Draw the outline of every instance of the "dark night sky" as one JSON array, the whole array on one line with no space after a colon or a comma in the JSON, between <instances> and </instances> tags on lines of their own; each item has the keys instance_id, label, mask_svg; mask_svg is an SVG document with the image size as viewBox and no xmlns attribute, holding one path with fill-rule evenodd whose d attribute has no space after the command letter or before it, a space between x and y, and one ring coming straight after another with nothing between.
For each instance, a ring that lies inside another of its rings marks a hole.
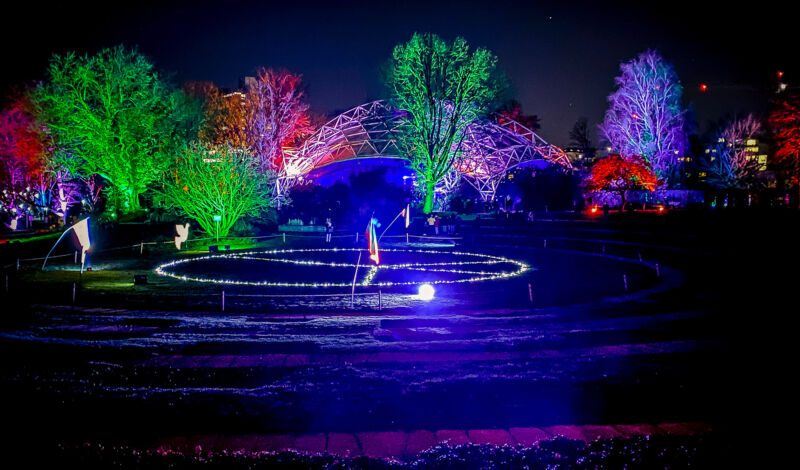
<instances>
[{"instance_id":1,"label":"dark night sky","mask_svg":"<svg viewBox=\"0 0 800 470\"><path fill-rule=\"evenodd\" d=\"M541 136L557 145L568 144L568 132L577 117L586 116L593 125L601 120L619 63L648 48L656 48L675 66L685 88L684 103L694 105L701 126L728 113L762 112L771 95L776 70L784 70L790 84L797 84L797 22L781 3L759 1L749 10L734 7L734 3L678 2L665 11L665 2L562 2L462 1L324 2L203 2L111 2L99 8L73 1L52 5L34 1L14 0L18 6L2 8L5 19L0 29L3 71L0 83L3 89L41 77L51 53L72 50L91 52L115 44L135 45L161 69L174 74L175 81L210 80L224 87L235 87L240 76L249 75L258 65L284 67L303 74L313 109L330 114L382 96L378 67L390 56L393 45L409 38L414 31L433 32L449 40L460 34L473 46L486 46L498 55L500 67L507 73L525 112L539 115L542 121ZM700 82L708 83L711 90L703 95L696 90Z\"/></svg>"}]
</instances>

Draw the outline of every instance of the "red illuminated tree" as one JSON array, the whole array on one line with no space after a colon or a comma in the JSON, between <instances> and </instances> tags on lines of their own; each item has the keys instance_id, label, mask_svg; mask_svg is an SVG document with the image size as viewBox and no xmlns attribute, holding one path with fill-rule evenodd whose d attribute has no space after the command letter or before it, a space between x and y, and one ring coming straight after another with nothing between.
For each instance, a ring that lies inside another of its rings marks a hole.
<instances>
[{"instance_id":1,"label":"red illuminated tree","mask_svg":"<svg viewBox=\"0 0 800 470\"><path fill-rule=\"evenodd\" d=\"M777 162L789 172L791 180L800 190L800 94L791 94L777 102L776 106L769 115L769 123L775 133L776 148L775 157Z\"/></svg>"},{"instance_id":2,"label":"red illuminated tree","mask_svg":"<svg viewBox=\"0 0 800 470\"><path fill-rule=\"evenodd\" d=\"M624 211L626 202L625 193L630 190L642 190L653 191L658 186L659 181L654 172L642 157L622 157L618 155L612 155L597 161L594 165L586 181L586 189L591 192L598 191L609 191L619 193L622 203L621 210Z\"/></svg>"},{"instance_id":3,"label":"red illuminated tree","mask_svg":"<svg viewBox=\"0 0 800 470\"><path fill-rule=\"evenodd\" d=\"M539 116L535 115L529 115L523 114L521 102L520 103L515 100L511 100L505 104L497 112L497 119L500 124L507 123L509 119L517 122L532 131L537 131L541 128Z\"/></svg>"},{"instance_id":4,"label":"red illuminated tree","mask_svg":"<svg viewBox=\"0 0 800 470\"><path fill-rule=\"evenodd\" d=\"M30 102L25 94L21 93L11 97L7 107L0 112L0 199L3 205L3 209L9 213L9 217L13 220L25 213L31 213L38 208L42 209L46 207L48 185L46 169L47 163L45 158L47 149L46 136L42 129L41 125L35 117Z\"/></svg>"}]
</instances>

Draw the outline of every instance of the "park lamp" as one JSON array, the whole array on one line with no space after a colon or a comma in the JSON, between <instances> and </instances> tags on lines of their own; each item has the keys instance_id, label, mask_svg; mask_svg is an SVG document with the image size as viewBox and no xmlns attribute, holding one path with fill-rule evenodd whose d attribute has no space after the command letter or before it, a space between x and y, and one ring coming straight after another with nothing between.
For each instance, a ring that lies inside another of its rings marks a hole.
<instances>
[{"instance_id":1,"label":"park lamp","mask_svg":"<svg viewBox=\"0 0 800 470\"><path fill-rule=\"evenodd\" d=\"M219 239L219 222L222 220L222 216L218 214L214 214L216 215L213 215L213 220L215 221L216 225L216 236L215 240L218 241Z\"/></svg>"}]
</instances>

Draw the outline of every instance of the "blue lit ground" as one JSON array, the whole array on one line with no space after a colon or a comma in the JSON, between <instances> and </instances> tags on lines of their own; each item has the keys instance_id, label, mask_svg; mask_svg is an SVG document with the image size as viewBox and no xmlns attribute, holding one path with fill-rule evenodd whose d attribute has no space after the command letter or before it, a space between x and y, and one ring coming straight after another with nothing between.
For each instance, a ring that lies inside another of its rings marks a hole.
<instances>
[{"instance_id":1,"label":"blue lit ground","mask_svg":"<svg viewBox=\"0 0 800 470\"><path fill-rule=\"evenodd\" d=\"M762 327L747 314L765 291L743 277L764 258L730 250L739 244L712 246L718 232L678 218L676 226L606 221L540 222L534 228L491 226L468 230L460 248L519 259L535 268L521 278L439 288L431 303L412 298L413 291L388 289L382 312L364 295L351 310L346 299L244 297L286 291L244 288L228 290L227 312L219 312L219 289L166 280L146 288L113 288L114 270L92 272L80 308L45 304L64 304L65 285L35 299L33 308L19 307L16 316L4 315L0 344L5 363L0 381L5 397L8 427L44 439L108 439L119 437L146 439L189 434L305 433L338 431L499 428L561 424L701 421L731 425L751 418L751 403L780 376L771 372L778 362L761 363ZM143 257L124 276L164 261ZM122 260L94 260L97 267L129 266ZM651 263L660 262L662 276L657 279ZM533 285L534 303L531 307L527 284ZM622 275L628 276L629 292L624 291ZM759 313L765 322L772 310Z\"/></svg>"}]
</instances>

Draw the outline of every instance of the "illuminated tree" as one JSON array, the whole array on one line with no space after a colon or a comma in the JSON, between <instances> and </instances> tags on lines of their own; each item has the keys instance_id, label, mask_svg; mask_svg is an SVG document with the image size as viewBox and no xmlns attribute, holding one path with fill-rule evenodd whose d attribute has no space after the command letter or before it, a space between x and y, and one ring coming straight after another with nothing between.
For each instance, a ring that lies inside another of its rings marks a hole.
<instances>
[{"instance_id":1,"label":"illuminated tree","mask_svg":"<svg viewBox=\"0 0 800 470\"><path fill-rule=\"evenodd\" d=\"M211 82L187 82L183 87L185 94L202 99L203 103L203 117L198 134L201 141L207 143L217 145L228 145L240 149L247 149L251 148L250 136L247 131L248 121L251 111L245 94L239 91L225 94Z\"/></svg>"},{"instance_id":2,"label":"illuminated tree","mask_svg":"<svg viewBox=\"0 0 800 470\"><path fill-rule=\"evenodd\" d=\"M459 156L466 126L486 111L490 103L498 95L498 86L495 79L496 57L486 49L479 48L470 53L466 40L458 37L450 45L436 35L415 33L409 42L395 46L387 80L387 84L398 108L408 112L407 125L401 128L401 142L420 181L424 184L424 198L423 213L430 213L433 209L435 188L438 182L448 174Z\"/></svg>"},{"instance_id":3,"label":"illuminated tree","mask_svg":"<svg viewBox=\"0 0 800 470\"><path fill-rule=\"evenodd\" d=\"M24 92L12 96L7 107L0 112L0 202L3 208L9 215L15 228L13 221L25 214L32 214L38 210L46 209L49 195L49 182L47 172L47 137L35 117L30 102Z\"/></svg>"},{"instance_id":4,"label":"illuminated tree","mask_svg":"<svg viewBox=\"0 0 800 470\"><path fill-rule=\"evenodd\" d=\"M305 96L301 82L301 76L293 74L285 70L277 70L261 68L247 91L249 109L247 132L251 151L256 159L256 163L263 172L269 171L279 175L283 174L283 147L296 145L301 139L313 133L311 122L308 112L309 106L305 101Z\"/></svg>"},{"instance_id":5,"label":"illuminated tree","mask_svg":"<svg viewBox=\"0 0 800 470\"><path fill-rule=\"evenodd\" d=\"M707 173L710 183L719 189L746 189L755 184L757 175L762 166L757 157L746 145L747 139L753 139L761 133L761 124L753 115L749 115L744 118L732 120L724 129L715 135L715 151L707 155L707 159L700 164Z\"/></svg>"},{"instance_id":6,"label":"illuminated tree","mask_svg":"<svg viewBox=\"0 0 800 470\"><path fill-rule=\"evenodd\" d=\"M638 155L643 157L661 179L670 178L677 169L678 156L682 156L687 139L684 128L684 110L681 106L682 89L675 71L656 51L648 50L629 62L625 62L620 65L621 75L615 78L617 90L608 97L609 106L600 130L616 151L623 155Z\"/></svg>"},{"instance_id":7,"label":"illuminated tree","mask_svg":"<svg viewBox=\"0 0 800 470\"><path fill-rule=\"evenodd\" d=\"M640 157L622 157L618 155L612 155L599 160L594 164L586 181L586 191L607 191L619 193L622 202L620 210L624 211L626 202L625 193L630 190L641 190L654 191L660 182L645 160Z\"/></svg>"},{"instance_id":8,"label":"illuminated tree","mask_svg":"<svg viewBox=\"0 0 800 470\"><path fill-rule=\"evenodd\" d=\"M181 211L194 220L208 233L215 236L227 236L231 227L241 216L256 215L261 210L269 206L271 185L269 175L257 170L252 164L252 157L248 152L228 146L216 146L199 143L193 143L185 146L180 152L171 169L165 173L159 194L167 208Z\"/></svg>"},{"instance_id":9,"label":"illuminated tree","mask_svg":"<svg viewBox=\"0 0 800 470\"><path fill-rule=\"evenodd\" d=\"M800 188L800 94L791 94L779 100L769 116L769 123L774 132L776 144L775 159L790 175L791 181Z\"/></svg>"},{"instance_id":10,"label":"illuminated tree","mask_svg":"<svg viewBox=\"0 0 800 470\"><path fill-rule=\"evenodd\" d=\"M78 159L87 173L100 175L109 185L111 207L129 213L141 209L139 196L147 190L149 184L159 178L170 162L170 154L177 146L187 128L180 121L185 100L180 92L172 92L146 59L136 51L117 47L112 49L105 49L93 56L78 56L73 53L53 56L48 71L47 81L37 90L36 97L43 112L43 118L60 151Z\"/></svg>"},{"instance_id":11,"label":"illuminated tree","mask_svg":"<svg viewBox=\"0 0 800 470\"><path fill-rule=\"evenodd\" d=\"M497 117L498 123L502 124L509 121L509 119L518 123L530 130L535 131L540 130L540 118L536 115L527 115L522 113L522 105L515 100L511 100L503 105L497 112Z\"/></svg>"}]
</instances>

